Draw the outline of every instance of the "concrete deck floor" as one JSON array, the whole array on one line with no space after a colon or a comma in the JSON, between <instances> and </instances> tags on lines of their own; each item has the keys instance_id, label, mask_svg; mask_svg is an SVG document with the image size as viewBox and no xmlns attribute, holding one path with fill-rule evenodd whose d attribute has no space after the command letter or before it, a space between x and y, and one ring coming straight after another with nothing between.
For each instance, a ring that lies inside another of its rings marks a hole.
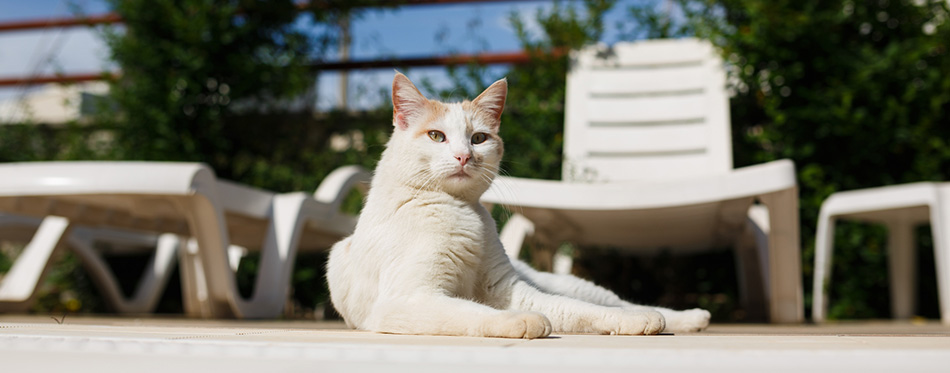
<instances>
[{"instance_id":1,"label":"concrete deck floor","mask_svg":"<svg viewBox=\"0 0 950 373\"><path fill-rule=\"evenodd\" d=\"M288 321L241 321L67 316L64 320L38 316L0 315L0 371L7 372L234 372L363 371L408 372L575 372L636 371L707 372L712 371L747 372L804 372L823 371L850 372L950 372L950 327L933 322L854 322L819 325L785 325L713 324L706 332L639 336L561 335L535 340L517 340L455 337L388 335L349 330L341 322Z\"/></svg>"}]
</instances>

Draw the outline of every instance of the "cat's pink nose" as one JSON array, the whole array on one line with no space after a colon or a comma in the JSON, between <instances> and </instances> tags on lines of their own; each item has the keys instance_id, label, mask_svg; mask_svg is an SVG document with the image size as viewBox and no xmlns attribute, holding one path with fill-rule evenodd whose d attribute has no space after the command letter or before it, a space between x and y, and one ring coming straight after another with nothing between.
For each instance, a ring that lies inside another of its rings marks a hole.
<instances>
[{"instance_id":1,"label":"cat's pink nose","mask_svg":"<svg viewBox=\"0 0 950 373\"><path fill-rule=\"evenodd\" d=\"M464 154L459 154L461 155L456 155L455 157L459 162L461 166L465 166L469 160L470 159L470 155Z\"/></svg>"}]
</instances>

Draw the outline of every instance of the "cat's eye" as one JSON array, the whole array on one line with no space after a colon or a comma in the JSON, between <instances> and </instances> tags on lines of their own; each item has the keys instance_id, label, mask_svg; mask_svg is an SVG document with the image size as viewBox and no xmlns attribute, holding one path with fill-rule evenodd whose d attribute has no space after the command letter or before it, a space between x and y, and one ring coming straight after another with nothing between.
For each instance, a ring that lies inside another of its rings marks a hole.
<instances>
[{"instance_id":1,"label":"cat's eye","mask_svg":"<svg viewBox=\"0 0 950 373\"><path fill-rule=\"evenodd\" d=\"M439 131L431 130L433 131L428 131L427 135L428 134L429 138L436 142L444 142L445 140L445 134Z\"/></svg>"},{"instance_id":2,"label":"cat's eye","mask_svg":"<svg viewBox=\"0 0 950 373\"><path fill-rule=\"evenodd\" d=\"M476 133L472 136L471 140L472 144L480 144L486 141L488 137L487 134L483 133Z\"/></svg>"}]
</instances>

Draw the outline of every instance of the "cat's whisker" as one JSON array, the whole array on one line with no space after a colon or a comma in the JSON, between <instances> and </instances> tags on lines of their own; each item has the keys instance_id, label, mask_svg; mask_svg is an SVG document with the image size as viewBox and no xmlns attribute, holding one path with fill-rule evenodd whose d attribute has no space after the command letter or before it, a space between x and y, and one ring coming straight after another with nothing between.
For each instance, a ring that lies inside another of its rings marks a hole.
<instances>
[{"instance_id":1,"label":"cat's whisker","mask_svg":"<svg viewBox=\"0 0 950 373\"><path fill-rule=\"evenodd\" d=\"M486 184L486 188L495 188L502 194L511 194L511 189L507 184L497 179L499 175L502 171L499 165L487 165L483 168L484 172L480 174L481 178ZM506 216L510 216L513 214L507 205L501 205L501 207Z\"/></svg>"},{"instance_id":2,"label":"cat's whisker","mask_svg":"<svg viewBox=\"0 0 950 373\"><path fill-rule=\"evenodd\" d=\"M507 197L506 199L517 201L520 199L517 194L515 189L503 179L498 179L498 176L502 175L507 177L511 177L506 170L505 170L499 165L496 169L494 184L497 191L502 197ZM509 216L515 213L506 205L502 205L502 206ZM519 214L523 214L523 207L519 205L517 208Z\"/></svg>"},{"instance_id":3,"label":"cat's whisker","mask_svg":"<svg viewBox=\"0 0 950 373\"><path fill-rule=\"evenodd\" d=\"M425 178L422 184L417 187L414 192L411 198L413 199L417 199L420 193L424 191L429 190L430 185L434 183L437 178L439 177L439 173L435 172L432 172L428 170L424 170L423 174Z\"/></svg>"}]
</instances>

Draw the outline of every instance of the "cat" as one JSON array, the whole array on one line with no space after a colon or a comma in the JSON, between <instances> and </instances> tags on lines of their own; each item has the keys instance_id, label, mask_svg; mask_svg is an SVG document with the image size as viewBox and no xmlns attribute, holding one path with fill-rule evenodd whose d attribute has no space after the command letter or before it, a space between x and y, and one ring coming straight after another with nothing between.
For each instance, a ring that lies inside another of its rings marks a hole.
<instances>
[{"instance_id":1,"label":"cat","mask_svg":"<svg viewBox=\"0 0 950 373\"><path fill-rule=\"evenodd\" d=\"M504 147L498 132L507 94L507 80L498 80L472 101L445 103L425 98L406 76L396 71L393 83L393 132L379 162L354 233L332 246L327 265L327 276L332 302L349 327L383 333L518 338L534 339L557 333L656 334L665 331L698 331L709 324L710 313L700 309L681 311L635 305L624 301L610 291L573 276L539 272L524 263L506 257L492 216L478 201L498 173Z\"/></svg>"}]
</instances>

